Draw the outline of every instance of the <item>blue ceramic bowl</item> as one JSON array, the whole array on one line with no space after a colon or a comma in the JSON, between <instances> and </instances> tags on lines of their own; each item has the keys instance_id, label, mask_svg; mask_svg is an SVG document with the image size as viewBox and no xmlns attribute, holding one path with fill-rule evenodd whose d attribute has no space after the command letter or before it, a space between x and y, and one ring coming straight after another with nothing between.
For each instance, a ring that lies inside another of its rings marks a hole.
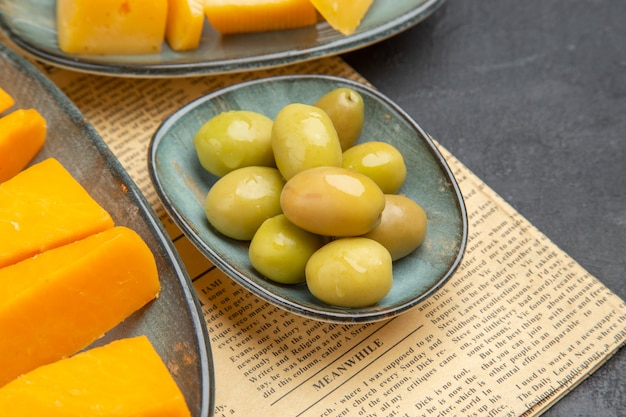
<instances>
[{"instance_id":1,"label":"blue ceramic bowl","mask_svg":"<svg viewBox=\"0 0 626 417\"><path fill-rule=\"evenodd\" d=\"M389 318L408 310L429 297L448 280L461 261L467 240L467 217L463 200L456 181L442 156L424 130L395 104L374 89L360 83L337 77L314 75L293 75L267 78L235 85L195 100L170 116L157 130L149 146L149 171L156 190L166 210L183 232L202 253L228 276L261 298L275 305L305 317L332 322L370 322ZM224 237L210 226L205 216L203 203L207 192L217 178L204 170L198 161L193 142L196 131L210 118L226 110L237 109L256 111L273 118L284 105L295 102L312 104L325 93L337 87L349 87L358 91L364 99L365 121L360 141L377 140L387 141L399 149L404 156L407 167L407 178L400 192L418 202L428 215L428 231L423 245L408 256L394 263L394 281L390 293L376 305L365 308L346 309L327 305L314 298L305 285L280 285L266 279L254 270L248 259L247 243Z\"/></svg>"}]
</instances>

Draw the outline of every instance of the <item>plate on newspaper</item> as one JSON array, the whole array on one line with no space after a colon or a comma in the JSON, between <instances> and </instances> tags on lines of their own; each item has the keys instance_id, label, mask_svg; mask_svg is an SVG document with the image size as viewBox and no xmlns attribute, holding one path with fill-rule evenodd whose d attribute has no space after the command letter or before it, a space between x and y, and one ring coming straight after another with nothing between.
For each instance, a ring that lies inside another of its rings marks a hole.
<instances>
[{"instance_id":1,"label":"plate on newspaper","mask_svg":"<svg viewBox=\"0 0 626 417\"><path fill-rule=\"evenodd\" d=\"M46 143L32 163L52 157L58 160L90 194L99 203L110 213L117 225L123 225L133 229L145 240L155 256L161 284L160 296L136 312L97 341L92 346L101 345L116 339L140 335L146 335L168 367L181 390L194 417L205 417L212 412L214 391L212 358L206 326L190 280L171 242L158 219L138 188L100 137L79 111L58 88L31 64L4 45L0 44L0 86L14 98L16 104L6 112L21 108L33 108L38 110L46 120L47 126Z\"/></svg>"},{"instance_id":2,"label":"plate on newspaper","mask_svg":"<svg viewBox=\"0 0 626 417\"><path fill-rule=\"evenodd\" d=\"M277 306L305 317L332 322L371 322L385 319L407 311L432 295L447 281L460 263L467 240L467 219L464 203L456 181L444 159L427 133L400 108L376 90L360 83L338 77L314 75L293 75L267 78L234 85L202 97L188 104L173 114L157 129L149 146L149 171L157 192L169 214L196 247L229 277L256 295ZM329 306L315 299L304 284L280 285L266 279L256 271L249 262L247 242L226 238L210 226L205 216L204 201L209 189L218 179L203 169L198 160L193 142L196 132L210 118L226 110L247 110L259 112L273 119L282 106L295 102L312 104L325 93L337 87L351 87L363 96L365 108L365 122L360 140L385 140L397 147L404 156L408 176L399 192L413 199L423 207L428 217L428 231L423 245L410 255L395 262L393 270L394 280L390 293L375 306L350 309Z\"/></svg>"},{"instance_id":3,"label":"plate on newspaper","mask_svg":"<svg viewBox=\"0 0 626 417\"><path fill-rule=\"evenodd\" d=\"M286 65L355 50L391 37L419 23L435 11L445 0L375 0L356 32L348 36L344 36L324 22L301 29L222 36L210 27L205 18L205 26L199 48L192 51L180 52L173 51L165 43L159 54L119 56L67 54L59 49L56 37L55 0L5 0L0 3L0 27L17 46L38 59L53 65L85 72L118 76L151 77L176 77L247 71Z\"/></svg>"}]
</instances>

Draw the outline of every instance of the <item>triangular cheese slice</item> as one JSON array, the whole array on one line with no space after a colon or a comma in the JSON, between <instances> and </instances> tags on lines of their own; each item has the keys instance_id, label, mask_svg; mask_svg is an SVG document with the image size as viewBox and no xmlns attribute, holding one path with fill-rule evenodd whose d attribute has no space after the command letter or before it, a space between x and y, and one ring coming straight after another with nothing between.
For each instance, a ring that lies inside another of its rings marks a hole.
<instances>
[{"instance_id":1,"label":"triangular cheese slice","mask_svg":"<svg viewBox=\"0 0 626 417\"><path fill-rule=\"evenodd\" d=\"M353 33L359 25L373 2L373 0L311 0L311 2L318 11L325 19L329 25L343 34L348 35Z\"/></svg>"}]
</instances>

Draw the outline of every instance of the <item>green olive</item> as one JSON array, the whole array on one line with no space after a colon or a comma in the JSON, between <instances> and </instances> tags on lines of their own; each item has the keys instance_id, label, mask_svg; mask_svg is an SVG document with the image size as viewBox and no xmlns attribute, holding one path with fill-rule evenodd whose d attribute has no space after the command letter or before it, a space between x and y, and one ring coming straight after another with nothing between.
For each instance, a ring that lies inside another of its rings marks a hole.
<instances>
[{"instance_id":1,"label":"green olive","mask_svg":"<svg viewBox=\"0 0 626 417\"><path fill-rule=\"evenodd\" d=\"M297 103L287 105L280 110L274 120L271 136L272 149L277 167L285 179L289 179L299 172L313 167L324 166L341 166L342 151L337 134L331 120L323 110L313 106Z\"/></svg>"},{"instance_id":2,"label":"green olive","mask_svg":"<svg viewBox=\"0 0 626 417\"><path fill-rule=\"evenodd\" d=\"M263 221L281 213L280 200L280 193L285 182L277 168L252 166L237 169L223 176L210 188L205 201L205 214L210 224L221 233L231 238L239 240L250 240Z\"/></svg>"},{"instance_id":3,"label":"green olive","mask_svg":"<svg viewBox=\"0 0 626 417\"><path fill-rule=\"evenodd\" d=\"M322 302L339 307L357 308L370 306L381 300L390 291L393 279L392 260L388 251L379 243L371 239L356 237L337 239L325 245L311 256L306 266L306 282L311 293Z\"/></svg>"},{"instance_id":4,"label":"green olive","mask_svg":"<svg viewBox=\"0 0 626 417\"><path fill-rule=\"evenodd\" d=\"M403 195L388 195L385 195L386 204L381 217L380 224L363 236L377 241L387 248L391 254L394 261L403 257L409 254L419 247L423 243L427 230L427 217L425 212L421 206L411 199Z\"/></svg>"},{"instance_id":5,"label":"green olive","mask_svg":"<svg viewBox=\"0 0 626 417\"><path fill-rule=\"evenodd\" d=\"M194 137L194 144L198 158L204 169L217 176L222 176L231 171L246 166L275 166L271 144L271 131L273 123L271 119L259 113L242 110L233 110L221 113L204 123Z\"/></svg>"},{"instance_id":6,"label":"green olive","mask_svg":"<svg viewBox=\"0 0 626 417\"><path fill-rule=\"evenodd\" d=\"M256 232L249 245L249 258L252 265L256 270L270 280L285 284L293 284L305 282L305 265L312 254L326 243L326 238L306 231L292 224L284 215L280 214L264 221Z\"/></svg>"},{"instance_id":7,"label":"green olive","mask_svg":"<svg viewBox=\"0 0 626 417\"><path fill-rule=\"evenodd\" d=\"M369 177L376 182L383 192L387 194L393 194L398 192L406 178L406 167L403 156L398 149L389 143L376 141L362 143L354 146L343 153L342 167L359 172Z\"/></svg>"},{"instance_id":8,"label":"green olive","mask_svg":"<svg viewBox=\"0 0 626 417\"><path fill-rule=\"evenodd\" d=\"M344 151L354 145L361 135L364 119L364 103L361 95L353 89L345 87L339 87L327 93L314 104L325 111L332 121L338 135L342 150Z\"/></svg>"},{"instance_id":9,"label":"green olive","mask_svg":"<svg viewBox=\"0 0 626 417\"><path fill-rule=\"evenodd\" d=\"M378 224L385 202L384 195L378 186L371 179L360 173L338 167L317 167L300 172L286 182L281 195L281 205L283 212L291 222L304 229L317 234L328 236L353 236L365 234Z\"/></svg>"}]
</instances>

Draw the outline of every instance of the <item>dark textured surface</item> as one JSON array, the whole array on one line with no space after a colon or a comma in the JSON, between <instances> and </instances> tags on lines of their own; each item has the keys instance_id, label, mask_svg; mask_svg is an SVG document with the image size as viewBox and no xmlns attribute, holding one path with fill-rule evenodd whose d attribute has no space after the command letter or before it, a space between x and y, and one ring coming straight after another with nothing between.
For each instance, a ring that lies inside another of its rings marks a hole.
<instances>
[{"instance_id":1,"label":"dark textured surface","mask_svg":"<svg viewBox=\"0 0 626 417\"><path fill-rule=\"evenodd\" d=\"M624 300L626 293L626 0L557 0L535 1L493 0L449 0L423 23L393 38L371 47L345 55L345 59L370 82L402 107L445 147L574 259ZM600 369L545 414L552 417L577 416L611 417L626 416L626 349L622 349Z\"/></svg>"}]
</instances>

